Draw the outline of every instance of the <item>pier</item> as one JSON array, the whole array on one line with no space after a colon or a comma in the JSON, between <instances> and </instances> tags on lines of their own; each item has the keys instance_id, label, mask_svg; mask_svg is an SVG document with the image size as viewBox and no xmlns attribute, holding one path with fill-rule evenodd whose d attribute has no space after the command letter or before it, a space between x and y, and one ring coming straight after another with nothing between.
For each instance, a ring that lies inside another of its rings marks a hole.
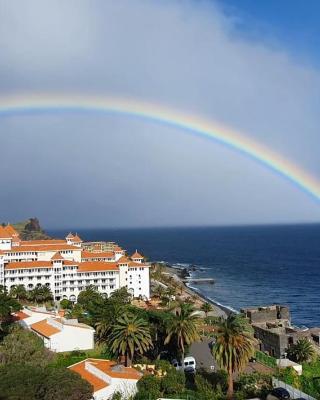
<instances>
[{"instance_id":1,"label":"pier","mask_svg":"<svg viewBox=\"0 0 320 400\"><path fill-rule=\"evenodd\" d=\"M205 284L205 283L214 284L215 282L216 281L212 278L186 278L188 279L183 279L183 282L186 283Z\"/></svg>"}]
</instances>

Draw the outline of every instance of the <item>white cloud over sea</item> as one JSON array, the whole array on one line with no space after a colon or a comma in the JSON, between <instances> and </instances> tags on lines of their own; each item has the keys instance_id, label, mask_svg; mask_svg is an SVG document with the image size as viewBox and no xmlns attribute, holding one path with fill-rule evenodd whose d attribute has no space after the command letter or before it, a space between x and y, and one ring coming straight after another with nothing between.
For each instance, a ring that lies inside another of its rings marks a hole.
<instances>
[{"instance_id":1,"label":"white cloud over sea","mask_svg":"<svg viewBox=\"0 0 320 400\"><path fill-rule=\"evenodd\" d=\"M219 121L241 131L275 150L320 178L319 147L320 73L316 66L299 61L299 56L291 57L280 44L270 47L263 41L251 41L238 35L233 18L224 14L217 3L208 1L148 0L90 1L74 0L62 1L32 0L25 2L0 0L0 96L23 93L70 93L137 98ZM116 116L67 114L51 115L0 118L1 171L0 182L0 220L13 220L36 215L48 226L132 226L226 224L320 221L320 205L283 179L260 165L218 144L188 135L175 129Z\"/></svg>"}]
</instances>

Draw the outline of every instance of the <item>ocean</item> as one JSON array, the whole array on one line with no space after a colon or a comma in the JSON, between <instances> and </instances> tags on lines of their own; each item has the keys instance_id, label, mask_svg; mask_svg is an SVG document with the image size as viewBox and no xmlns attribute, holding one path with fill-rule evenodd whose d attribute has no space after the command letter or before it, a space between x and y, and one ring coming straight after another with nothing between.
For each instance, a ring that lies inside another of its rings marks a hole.
<instances>
[{"instance_id":1,"label":"ocean","mask_svg":"<svg viewBox=\"0 0 320 400\"><path fill-rule=\"evenodd\" d=\"M291 309L293 324L301 326L320 326L320 224L304 225L227 227L181 228L131 229L77 229L78 234L85 240L92 241L104 240L117 242L130 253L137 249L153 261L163 261L184 266L193 265L197 267L193 273L193 277L211 277L215 279L215 284L198 284L193 286L205 296L220 304L238 311L243 307L278 303L288 305ZM70 230L47 230L50 235L56 237L64 237Z\"/></svg>"}]
</instances>

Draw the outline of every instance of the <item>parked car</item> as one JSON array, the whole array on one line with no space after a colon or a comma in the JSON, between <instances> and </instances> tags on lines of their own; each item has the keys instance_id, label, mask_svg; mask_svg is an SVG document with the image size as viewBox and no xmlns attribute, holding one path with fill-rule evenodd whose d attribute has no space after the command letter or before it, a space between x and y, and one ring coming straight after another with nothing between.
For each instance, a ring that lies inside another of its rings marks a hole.
<instances>
[{"instance_id":1,"label":"parked car","mask_svg":"<svg viewBox=\"0 0 320 400\"><path fill-rule=\"evenodd\" d=\"M182 369L186 372L190 373L195 372L196 368L196 362L195 358L191 356L187 356L186 358L185 356L183 363L183 367L181 363L181 362L175 359L172 361L172 365L178 370L182 370Z\"/></svg>"},{"instance_id":2,"label":"parked car","mask_svg":"<svg viewBox=\"0 0 320 400\"><path fill-rule=\"evenodd\" d=\"M274 389L267 395L267 396L266 400L290 400L291 398L289 392L285 389L281 387L279 387Z\"/></svg>"}]
</instances>

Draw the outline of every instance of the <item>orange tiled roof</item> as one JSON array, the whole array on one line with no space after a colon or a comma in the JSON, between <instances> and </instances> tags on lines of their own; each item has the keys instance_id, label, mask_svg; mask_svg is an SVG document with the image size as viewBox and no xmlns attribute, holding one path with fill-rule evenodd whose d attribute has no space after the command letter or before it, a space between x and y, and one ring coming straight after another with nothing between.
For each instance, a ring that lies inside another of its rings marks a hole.
<instances>
[{"instance_id":1,"label":"orange tiled roof","mask_svg":"<svg viewBox=\"0 0 320 400\"><path fill-rule=\"evenodd\" d=\"M128 266L131 267L149 267L149 265L140 263L141 262L136 262L132 261L130 262L129 262Z\"/></svg>"},{"instance_id":2,"label":"orange tiled roof","mask_svg":"<svg viewBox=\"0 0 320 400\"><path fill-rule=\"evenodd\" d=\"M48 338L53 335L62 331L59 329L47 323L47 320L42 320L31 325L31 329L43 336Z\"/></svg>"},{"instance_id":3,"label":"orange tiled roof","mask_svg":"<svg viewBox=\"0 0 320 400\"><path fill-rule=\"evenodd\" d=\"M90 363L93 366L112 378L129 379L139 380L143 376L137 370L131 367L122 367L122 371L115 371L111 368L117 365L114 361L95 359L87 359L79 363L69 367L72 370L78 373L94 387L94 392L95 392L109 385L86 370L85 367L86 363Z\"/></svg>"},{"instance_id":4,"label":"orange tiled roof","mask_svg":"<svg viewBox=\"0 0 320 400\"><path fill-rule=\"evenodd\" d=\"M112 252L92 252L84 250L83 250L81 254L81 258L84 259L101 258L114 258L114 253Z\"/></svg>"},{"instance_id":5,"label":"orange tiled roof","mask_svg":"<svg viewBox=\"0 0 320 400\"><path fill-rule=\"evenodd\" d=\"M116 245L113 247L114 251L120 252L118 251L123 251L123 250L120 246Z\"/></svg>"},{"instance_id":6,"label":"orange tiled roof","mask_svg":"<svg viewBox=\"0 0 320 400\"><path fill-rule=\"evenodd\" d=\"M115 378L130 379L134 379L139 380L142 376L142 374L140 373L135 369L131 367L126 367L122 366L122 371L115 371L111 368L117 365L117 363L113 361L95 359L91 361L93 361L93 365L97 368L111 377Z\"/></svg>"},{"instance_id":7,"label":"orange tiled roof","mask_svg":"<svg viewBox=\"0 0 320 400\"><path fill-rule=\"evenodd\" d=\"M125 264L130 262L130 261L126 256L122 256L118 261L118 264Z\"/></svg>"},{"instance_id":8,"label":"orange tiled roof","mask_svg":"<svg viewBox=\"0 0 320 400\"><path fill-rule=\"evenodd\" d=\"M72 242L79 242L77 243L82 242L82 240L77 234L72 238Z\"/></svg>"},{"instance_id":9,"label":"orange tiled roof","mask_svg":"<svg viewBox=\"0 0 320 400\"><path fill-rule=\"evenodd\" d=\"M12 237L15 237L13 236L17 237L19 236L18 232L12 227L13 226L9 224L4 228L8 234Z\"/></svg>"},{"instance_id":10,"label":"orange tiled roof","mask_svg":"<svg viewBox=\"0 0 320 400\"><path fill-rule=\"evenodd\" d=\"M3 239L9 239L13 238L11 236L4 227L0 225L0 238Z\"/></svg>"},{"instance_id":11,"label":"orange tiled roof","mask_svg":"<svg viewBox=\"0 0 320 400\"><path fill-rule=\"evenodd\" d=\"M85 361L83 361L79 363L68 367L69 368L73 371L79 374L79 375L93 386L94 392L96 392L108 386L109 386L106 382L100 379L85 369Z\"/></svg>"},{"instance_id":12,"label":"orange tiled roof","mask_svg":"<svg viewBox=\"0 0 320 400\"><path fill-rule=\"evenodd\" d=\"M14 313L14 318L16 321L23 320L30 317L31 316L27 314L22 311L17 311L19 312Z\"/></svg>"},{"instance_id":13,"label":"orange tiled roof","mask_svg":"<svg viewBox=\"0 0 320 400\"><path fill-rule=\"evenodd\" d=\"M61 260L65 260L63 256L58 252L56 252L51 258L51 260L57 260L55 261Z\"/></svg>"},{"instance_id":14,"label":"orange tiled roof","mask_svg":"<svg viewBox=\"0 0 320 400\"><path fill-rule=\"evenodd\" d=\"M90 262L82 262L78 264L78 272L83 272L98 271L96 272L103 271L115 271L119 270L119 268L117 264L113 262L93 261Z\"/></svg>"},{"instance_id":15,"label":"orange tiled roof","mask_svg":"<svg viewBox=\"0 0 320 400\"><path fill-rule=\"evenodd\" d=\"M49 261L30 261L28 262L11 262L5 265L5 269L18 269L37 268L52 268L52 263Z\"/></svg>"},{"instance_id":16,"label":"orange tiled roof","mask_svg":"<svg viewBox=\"0 0 320 400\"><path fill-rule=\"evenodd\" d=\"M138 253L136 249L135 253L130 257L133 259L143 259L143 256L139 253Z\"/></svg>"},{"instance_id":17,"label":"orange tiled roof","mask_svg":"<svg viewBox=\"0 0 320 400\"><path fill-rule=\"evenodd\" d=\"M63 243L65 244L61 244L43 245L33 245L27 246L23 245L14 247L12 250L7 250L6 253L21 252L31 252L29 251L38 252L54 251L73 250L79 250L79 248L72 245L67 245L64 241Z\"/></svg>"},{"instance_id":18,"label":"orange tiled roof","mask_svg":"<svg viewBox=\"0 0 320 400\"><path fill-rule=\"evenodd\" d=\"M21 245L24 246L34 246L43 245L48 246L57 245L61 245L66 244L66 242L65 240L57 239L50 239L46 240L35 240L21 241Z\"/></svg>"}]
</instances>

